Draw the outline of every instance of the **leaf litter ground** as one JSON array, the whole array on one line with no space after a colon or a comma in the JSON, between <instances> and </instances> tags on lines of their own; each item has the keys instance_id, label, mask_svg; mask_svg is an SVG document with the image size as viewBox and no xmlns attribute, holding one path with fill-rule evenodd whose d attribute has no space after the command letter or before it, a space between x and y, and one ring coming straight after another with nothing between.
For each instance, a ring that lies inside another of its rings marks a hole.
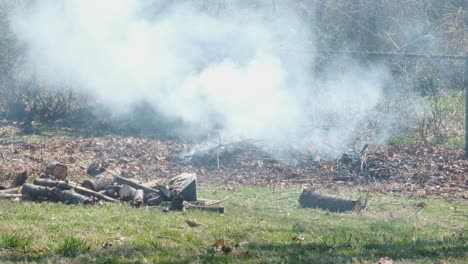
<instances>
[{"instance_id":1,"label":"leaf litter ground","mask_svg":"<svg viewBox=\"0 0 468 264\"><path fill-rule=\"evenodd\" d=\"M85 172L92 163L119 169L124 177L135 178L143 182L158 179L168 179L183 172L196 172L201 185L222 185L235 188L243 186L271 186L272 188L293 186L332 190L352 190L378 192L397 196L442 198L449 200L468 200L468 161L463 159L463 151L443 148L435 146L429 147L370 146L360 152L345 153L338 159L326 160L308 152L292 151L290 158L281 160L272 158L253 142L246 141L229 146L219 145L207 151L192 155L189 160L180 157L182 153L188 153L195 146L176 141L114 136L95 137L43 136L21 136L15 126L0 126L0 186L8 187L18 173L26 172L30 175L41 175L49 162L58 161L68 166L68 180L80 182L89 177Z\"/></svg>"}]
</instances>

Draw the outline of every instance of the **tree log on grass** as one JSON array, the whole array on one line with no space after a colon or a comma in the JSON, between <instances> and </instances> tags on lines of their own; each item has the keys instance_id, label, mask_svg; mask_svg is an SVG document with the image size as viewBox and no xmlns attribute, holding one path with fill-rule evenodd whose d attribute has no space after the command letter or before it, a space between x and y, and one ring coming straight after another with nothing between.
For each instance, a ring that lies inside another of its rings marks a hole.
<instances>
[{"instance_id":1,"label":"tree log on grass","mask_svg":"<svg viewBox=\"0 0 468 264\"><path fill-rule=\"evenodd\" d=\"M0 199L18 198L24 198L25 196L23 194L11 193L0 193Z\"/></svg>"},{"instance_id":2,"label":"tree log on grass","mask_svg":"<svg viewBox=\"0 0 468 264\"><path fill-rule=\"evenodd\" d=\"M11 188L0 190L0 194L16 194L20 192L19 189L20 191L21 187L13 187L15 188Z\"/></svg>"},{"instance_id":3,"label":"tree log on grass","mask_svg":"<svg viewBox=\"0 0 468 264\"><path fill-rule=\"evenodd\" d=\"M210 212L215 212L220 214L224 214L225 213L225 209L224 207L214 206L207 206L197 205L186 202L184 202L184 208L189 209L193 209Z\"/></svg>"},{"instance_id":4,"label":"tree log on grass","mask_svg":"<svg viewBox=\"0 0 468 264\"><path fill-rule=\"evenodd\" d=\"M48 187L57 187L64 190L73 190L77 193L88 196L90 196L109 202L114 202L118 203L119 201L103 194L94 191L81 186L76 183L63 181L55 181L50 179L38 178L40 179L35 179L33 183L37 185Z\"/></svg>"},{"instance_id":5,"label":"tree log on grass","mask_svg":"<svg viewBox=\"0 0 468 264\"><path fill-rule=\"evenodd\" d=\"M93 199L83 195L77 193L72 190L63 190L57 187L52 188L48 187L25 183L22 189L22 193L27 195L33 199L47 198L54 201L60 201L69 204L89 204L93 202Z\"/></svg>"},{"instance_id":6,"label":"tree log on grass","mask_svg":"<svg viewBox=\"0 0 468 264\"><path fill-rule=\"evenodd\" d=\"M36 199L49 197L49 193L51 192L51 188L49 187L36 185L28 183L25 183L21 189L21 192L29 196L33 199Z\"/></svg>"},{"instance_id":7,"label":"tree log on grass","mask_svg":"<svg viewBox=\"0 0 468 264\"><path fill-rule=\"evenodd\" d=\"M331 212L342 212L349 211L360 212L362 209L362 204L360 199L356 200L350 200L339 198L332 197L321 194L310 189L305 189L300 196L299 201L302 208L319 208L323 210L327 210Z\"/></svg>"}]
</instances>

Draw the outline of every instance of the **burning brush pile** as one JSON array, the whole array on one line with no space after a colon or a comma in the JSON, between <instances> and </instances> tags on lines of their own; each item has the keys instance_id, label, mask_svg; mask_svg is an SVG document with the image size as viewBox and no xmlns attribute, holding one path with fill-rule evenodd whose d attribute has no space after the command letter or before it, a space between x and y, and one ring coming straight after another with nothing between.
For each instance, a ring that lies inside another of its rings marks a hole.
<instances>
[{"instance_id":1,"label":"burning brush pile","mask_svg":"<svg viewBox=\"0 0 468 264\"><path fill-rule=\"evenodd\" d=\"M231 188L246 186L296 187L335 190L355 188L399 196L436 197L453 200L468 199L468 161L463 159L463 151L434 146L430 147L422 146L410 147L370 145L346 151L336 157L325 157L320 150L290 148L283 151L270 149L259 141L247 140L232 142L219 141L211 144L195 145L174 141L111 136L90 138L54 138L42 141L0 140L0 189L22 186L24 182L20 176L34 178L66 181L63 177L53 178L61 167L57 165L49 167L48 163L66 164L68 184L84 188L121 201L120 192L125 184L137 190L144 190L143 205L153 198L152 202L171 202L164 189L172 190L171 177L188 172L196 173L198 185L221 185ZM66 187L62 186L62 190L72 190L79 193L77 188ZM128 184L124 179L131 179L140 186ZM23 196L17 189L10 195ZM105 180L99 180L98 175L108 175ZM147 191L139 186L155 189ZM43 187L52 188L56 186L49 185ZM289 155L277 155L283 152ZM50 199L45 196L38 199ZM134 204L139 205L138 198ZM49 172L53 167L55 171Z\"/></svg>"},{"instance_id":2,"label":"burning brush pile","mask_svg":"<svg viewBox=\"0 0 468 264\"><path fill-rule=\"evenodd\" d=\"M62 202L68 204L90 205L102 202L109 202L113 203L124 202L128 202L132 207L149 206L157 206L166 205L165 210L184 210L193 208L224 213L224 209L219 207L214 207L204 206L206 201L197 199L196 178L196 173L183 173L173 178L166 184L159 180L143 183L128 178L122 177L118 170L96 169L96 163L93 163L88 169L88 173L96 174L84 181L80 184L66 180L67 174L67 167L61 163L55 162L47 165L45 172L41 177L37 178L31 183L26 183L28 177L25 173L19 174L12 184L11 187L0 191L0 198L14 198L18 200L23 199L37 201L47 201Z\"/></svg>"}]
</instances>

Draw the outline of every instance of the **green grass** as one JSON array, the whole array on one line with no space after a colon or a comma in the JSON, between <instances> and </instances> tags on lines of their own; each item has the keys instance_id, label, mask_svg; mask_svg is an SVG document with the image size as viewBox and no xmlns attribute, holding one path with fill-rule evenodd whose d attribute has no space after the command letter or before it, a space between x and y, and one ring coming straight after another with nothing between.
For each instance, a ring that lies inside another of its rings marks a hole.
<instances>
[{"instance_id":1,"label":"green grass","mask_svg":"<svg viewBox=\"0 0 468 264\"><path fill-rule=\"evenodd\" d=\"M12 250L16 249L23 250L27 250L30 246L32 242L30 238L29 237L25 237L21 235L13 234L5 234L0 237L0 248L7 249L12 249Z\"/></svg>"},{"instance_id":2,"label":"green grass","mask_svg":"<svg viewBox=\"0 0 468 264\"><path fill-rule=\"evenodd\" d=\"M453 204L437 200L424 200L427 206L422 209L415 207L421 201L377 195L370 199L371 210L360 214L348 213L329 213L319 210L298 208L297 199L301 190L289 188L280 189L273 194L269 188L246 188L234 190L228 190L222 187L201 188L201 197L220 199L234 194L238 195L224 202L226 209L225 215L196 211L163 213L162 208L131 208L127 205L68 206L62 204L0 201L0 262L17 262L108 263L325 263L344 263L349 262L376 263L381 256L389 256L396 263L431 263L442 258L452 263L464 263L468 258L468 243L466 238L468 205L464 203ZM224 239L227 246L234 247L231 253L219 252L214 241ZM184 222L188 218L202 225L193 229ZM293 236L302 237L303 241L293 240ZM357 193L349 193L353 197L364 196Z\"/></svg>"}]
</instances>

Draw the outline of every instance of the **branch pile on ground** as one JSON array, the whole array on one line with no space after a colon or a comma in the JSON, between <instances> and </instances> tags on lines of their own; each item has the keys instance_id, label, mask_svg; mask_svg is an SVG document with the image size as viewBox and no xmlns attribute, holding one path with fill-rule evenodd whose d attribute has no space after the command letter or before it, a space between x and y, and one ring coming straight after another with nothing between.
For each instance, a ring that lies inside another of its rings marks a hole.
<instances>
[{"instance_id":1,"label":"branch pile on ground","mask_svg":"<svg viewBox=\"0 0 468 264\"><path fill-rule=\"evenodd\" d=\"M204 148L178 141L172 141L112 136L90 138L84 137L60 137L54 136L40 141L21 138L7 138L0 140L0 188L9 188L12 182L22 173L43 176L45 167L51 162L57 161L67 165L67 180L80 183L90 178L87 171L92 175L98 175L104 171L119 170L122 177L135 179L140 182L149 182L157 179L169 182L171 176L187 172L195 172L199 184L222 184L229 188L246 185L295 186L302 188L313 187L317 189L333 189L337 190L355 188L367 190L371 188L377 191L389 194L422 197L441 197L445 199L468 199L468 161L464 160L462 150L445 149L438 147L424 147L370 146L361 153L361 148L355 152L350 151L332 159L322 158L318 149L315 153L297 151L291 148L283 152L292 154L278 158L280 150L265 150L260 143L252 140L227 143L220 140Z\"/></svg>"},{"instance_id":2,"label":"branch pile on ground","mask_svg":"<svg viewBox=\"0 0 468 264\"><path fill-rule=\"evenodd\" d=\"M121 202L129 202L132 207L166 205L166 210L174 210L197 209L212 211L220 211L219 207L213 208L207 208L198 205L197 192L197 178L195 173L184 173L172 178L167 185L160 181L155 181L143 183L133 179L122 177L118 171L110 170L105 170L91 178L86 180L80 184L73 182L67 181L63 178L59 181L50 173L46 176L36 179L31 183L23 182L19 187L16 180L9 188L0 191L0 198L11 198L26 199L36 201L46 201L62 202L68 204L78 204L87 205L94 204L99 201L116 203ZM45 170L50 172L52 166L60 166L61 170L66 170L66 166L57 162L49 164ZM225 213L223 207L221 212Z\"/></svg>"}]
</instances>

